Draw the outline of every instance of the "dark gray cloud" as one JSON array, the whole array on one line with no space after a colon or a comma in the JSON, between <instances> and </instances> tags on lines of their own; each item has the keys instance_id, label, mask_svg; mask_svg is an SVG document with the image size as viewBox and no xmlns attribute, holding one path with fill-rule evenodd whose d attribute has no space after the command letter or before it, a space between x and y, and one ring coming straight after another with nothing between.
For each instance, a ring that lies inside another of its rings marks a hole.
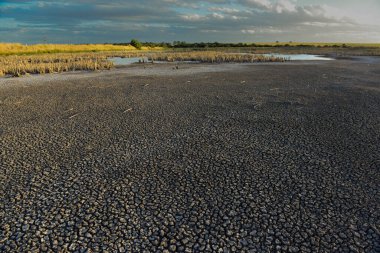
<instances>
[{"instance_id":1,"label":"dark gray cloud","mask_svg":"<svg viewBox=\"0 0 380 253\"><path fill-rule=\"evenodd\" d=\"M363 24L354 17L346 18L345 13L326 5L310 4L301 4L302 0L219 0L197 1L175 0L130 0L126 1L118 0L113 1L97 0L69 0L23 1L0 1L0 33L8 36L1 35L0 41L43 42L69 42L76 43L99 42L117 42L128 41L133 37L148 41L168 41L177 40L200 41L227 41L231 42L248 41L272 41L276 40L285 41L346 41L373 40L380 39L380 30L376 23L370 24Z\"/></svg>"}]
</instances>

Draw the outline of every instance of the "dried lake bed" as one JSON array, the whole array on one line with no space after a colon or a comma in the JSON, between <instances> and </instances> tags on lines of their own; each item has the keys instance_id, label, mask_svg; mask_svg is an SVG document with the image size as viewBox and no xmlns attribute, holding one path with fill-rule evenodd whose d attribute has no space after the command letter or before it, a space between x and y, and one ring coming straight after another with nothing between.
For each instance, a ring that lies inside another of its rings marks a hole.
<instances>
[{"instance_id":1,"label":"dried lake bed","mask_svg":"<svg viewBox=\"0 0 380 253\"><path fill-rule=\"evenodd\" d=\"M134 64L109 71L68 73L0 79L0 251L13 252L46 251L113 251L247 252L380 252L379 176L380 158L380 60L372 56L332 61L303 61L280 63L234 64L177 64L149 64Z\"/></svg>"}]
</instances>

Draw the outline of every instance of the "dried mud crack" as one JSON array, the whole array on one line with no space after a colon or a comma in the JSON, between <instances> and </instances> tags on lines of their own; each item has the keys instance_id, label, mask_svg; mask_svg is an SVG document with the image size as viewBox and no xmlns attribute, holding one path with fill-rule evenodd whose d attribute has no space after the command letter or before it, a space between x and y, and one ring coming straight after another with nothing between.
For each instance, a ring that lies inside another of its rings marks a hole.
<instances>
[{"instance_id":1,"label":"dried mud crack","mask_svg":"<svg viewBox=\"0 0 380 253\"><path fill-rule=\"evenodd\" d=\"M380 150L380 109L379 74L375 71L380 65L343 60L321 64L316 63L245 65L182 65L177 71L166 65L120 69L110 72L59 75L0 80L0 251L7 252L96 252L100 251L117 252L380 252L379 186Z\"/></svg>"}]
</instances>

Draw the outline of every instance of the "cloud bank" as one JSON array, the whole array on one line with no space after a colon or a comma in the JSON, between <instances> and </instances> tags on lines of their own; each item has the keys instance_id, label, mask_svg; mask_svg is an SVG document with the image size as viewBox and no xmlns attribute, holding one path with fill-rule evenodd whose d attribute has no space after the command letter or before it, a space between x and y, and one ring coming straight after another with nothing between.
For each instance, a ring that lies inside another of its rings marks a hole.
<instances>
[{"instance_id":1,"label":"cloud bank","mask_svg":"<svg viewBox=\"0 0 380 253\"><path fill-rule=\"evenodd\" d=\"M376 7L380 10L380 2L369 0L360 2L361 12L356 12L353 3L349 0L331 5L326 4L322 1L306 0L220 0L197 1L177 0L130 0L126 1L118 0L111 1L101 0L70 0L60 1L56 0L34 1L12 0L14 1L0 1L0 41L15 41L27 43L57 42L72 43L85 43L124 42L134 38L146 41L164 41L183 40L191 42L200 41L239 42L268 41L314 41L337 42L380 42L380 19L375 14L371 17L371 10Z\"/></svg>"}]
</instances>

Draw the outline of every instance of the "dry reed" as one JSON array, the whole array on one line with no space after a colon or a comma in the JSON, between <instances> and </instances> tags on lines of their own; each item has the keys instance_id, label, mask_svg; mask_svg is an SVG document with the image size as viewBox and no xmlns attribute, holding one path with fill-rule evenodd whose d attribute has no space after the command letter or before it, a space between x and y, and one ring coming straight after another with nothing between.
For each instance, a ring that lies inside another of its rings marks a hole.
<instances>
[{"instance_id":1,"label":"dry reed","mask_svg":"<svg viewBox=\"0 0 380 253\"><path fill-rule=\"evenodd\" d=\"M165 61L169 62L182 61L190 61L208 63L242 63L265 62L283 62L288 59L282 57L270 56L255 54L230 53L228 53L217 51L195 51L193 52L181 52L169 53L151 54L149 57L150 60L155 61Z\"/></svg>"},{"instance_id":2,"label":"dry reed","mask_svg":"<svg viewBox=\"0 0 380 253\"><path fill-rule=\"evenodd\" d=\"M180 61L190 61L210 63L217 63L230 62L241 63L264 62L282 62L287 60L285 58L252 54L247 54L229 53L214 51L173 52L151 52L134 50L136 51L122 51L108 52L86 53L62 53L50 54L28 55L18 55L0 56L0 76L7 75L16 77L28 74L36 74L55 73L79 70L86 70L91 71L109 69L115 65L107 59L110 57L146 57L151 61L165 61L169 62Z\"/></svg>"},{"instance_id":3,"label":"dry reed","mask_svg":"<svg viewBox=\"0 0 380 253\"><path fill-rule=\"evenodd\" d=\"M137 50L130 52L110 52L88 53L75 53L77 54L69 53L46 54L36 55L20 55L0 56L0 76L8 75L16 77L28 74L37 74L54 73L81 70L86 70L91 71L109 69L113 67L113 63L107 59L110 57L141 57L145 54Z\"/></svg>"},{"instance_id":4,"label":"dry reed","mask_svg":"<svg viewBox=\"0 0 380 253\"><path fill-rule=\"evenodd\" d=\"M40 74L81 70L92 70L109 69L114 65L103 57L87 55L81 55L75 56L71 54L55 54L53 55L44 55L22 56L14 56L0 57L0 75L4 75L19 76L27 74Z\"/></svg>"}]
</instances>

